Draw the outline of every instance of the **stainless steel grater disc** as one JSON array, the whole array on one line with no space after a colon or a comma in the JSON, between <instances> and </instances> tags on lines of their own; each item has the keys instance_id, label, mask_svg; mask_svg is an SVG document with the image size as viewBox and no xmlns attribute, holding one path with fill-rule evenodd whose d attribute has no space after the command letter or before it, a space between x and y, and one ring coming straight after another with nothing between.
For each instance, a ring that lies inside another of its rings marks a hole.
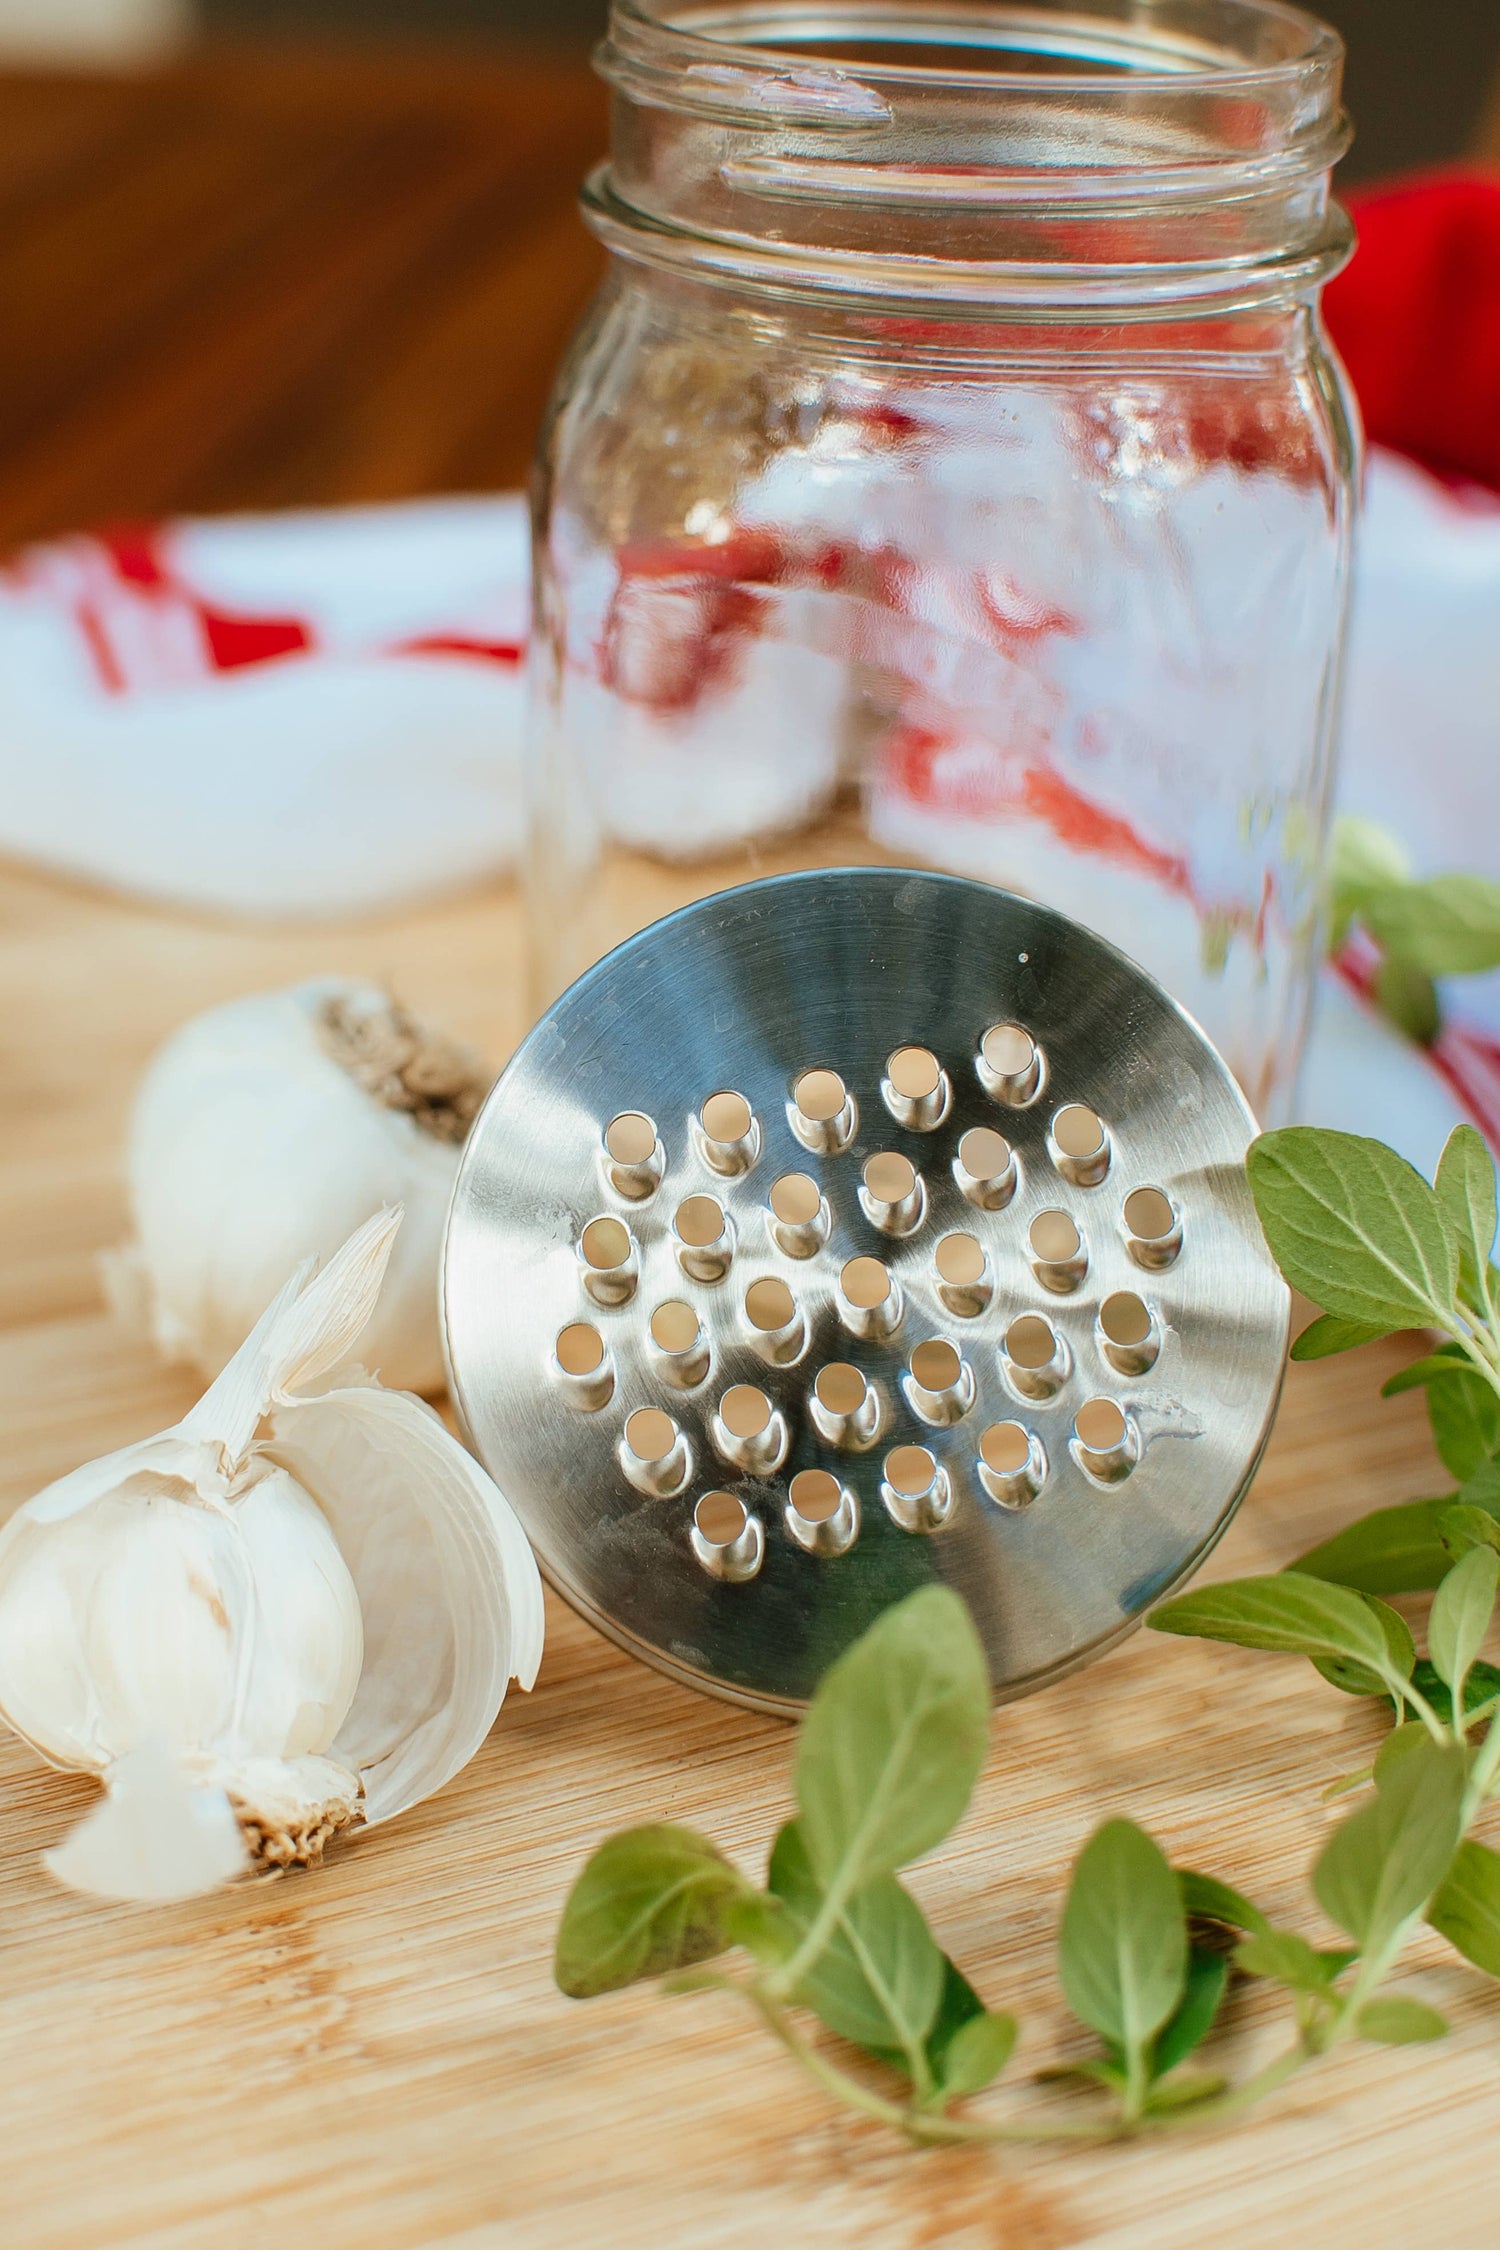
<instances>
[{"instance_id":1,"label":"stainless steel grater disc","mask_svg":"<svg viewBox=\"0 0 1500 2250\"><path fill-rule=\"evenodd\" d=\"M1191 1020L1129 959L1054 911L974 882L896 869L777 876L690 905L619 947L566 992L518 1049L472 1129L450 1213L443 1288L452 1388L477 1451L524 1521L547 1575L571 1604L630 1651L694 1686L761 1709L794 1712L831 1662L892 1599L937 1578L964 1595L986 1644L997 1696L1022 1694L1105 1649L1201 1560L1226 1526L1258 1463L1280 1389L1289 1296L1264 1247L1242 1165L1255 1122L1224 1064Z\"/></svg>"}]
</instances>

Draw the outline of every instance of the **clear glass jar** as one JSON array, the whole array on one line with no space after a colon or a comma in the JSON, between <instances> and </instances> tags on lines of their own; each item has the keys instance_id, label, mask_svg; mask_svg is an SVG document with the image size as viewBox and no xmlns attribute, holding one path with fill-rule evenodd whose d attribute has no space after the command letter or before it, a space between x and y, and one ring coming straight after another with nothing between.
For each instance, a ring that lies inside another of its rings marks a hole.
<instances>
[{"instance_id":1,"label":"clear glass jar","mask_svg":"<svg viewBox=\"0 0 1500 2250\"><path fill-rule=\"evenodd\" d=\"M1274 0L818 0L616 0L600 66L614 88L612 153L584 194L612 267L558 380L537 474L529 916L538 1007L615 941L686 899L777 869L877 861L954 870L1039 896L1097 928L1154 971L1219 1042L1264 1118L1284 1113L1305 1028L1315 955L1357 452L1351 404L1318 317L1319 290L1351 245L1328 175L1345 142L1337 35Z\"/></svg>"}]
</instances>

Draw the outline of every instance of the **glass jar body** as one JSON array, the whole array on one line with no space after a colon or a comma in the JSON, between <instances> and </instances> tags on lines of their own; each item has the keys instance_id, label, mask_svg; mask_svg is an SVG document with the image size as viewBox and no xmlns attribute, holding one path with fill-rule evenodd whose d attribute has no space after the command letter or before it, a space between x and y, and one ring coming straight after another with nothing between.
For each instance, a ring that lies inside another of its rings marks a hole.
<instances>
[{"instance_id":1,"label":"glass jar body","mask_svg":"<svg viewBox=\"0 0 1500 2250\"><path fill-rule=\"evenodd\" d=\"M942 308L832 308L620 260L564 367L543 441L537 489L532 765L532 942L539 1004L640 924L696 895L793 866L906 862L980 877L1040 897L1099 930L1154 972L1219 1043L1264 1118L1282 1113L1295 1069L1313 973L1350 536L1355 443L1339 377L1309 303L1127 324L980 321Z\"/></svg>"}]
</instances>

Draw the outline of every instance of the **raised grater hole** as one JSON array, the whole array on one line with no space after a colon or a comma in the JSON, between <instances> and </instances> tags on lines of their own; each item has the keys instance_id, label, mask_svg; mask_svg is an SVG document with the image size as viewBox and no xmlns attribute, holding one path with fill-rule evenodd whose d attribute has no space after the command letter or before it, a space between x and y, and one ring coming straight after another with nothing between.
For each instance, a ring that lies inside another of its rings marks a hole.
<instances>
[{"instance_id":1,"label":"raised grater hole","mask_svg":"<svg viewBox=\"0 0 1500 2250\"><path fill-rule=\"evenodd\" d=\"M856 1413L865 1402L868 1392L868 1383L862 1372L849 1362L829 1363L819 1371L814 1387L817 1400L831 1414L844 1417Z\"/></svg>"},{"instance_id":2,"label":"raised grater hole","mask_svg":"<svg viewBox=\"0 0 1500 2250\"><path fill-rule=\"evenodd\" d=\"M975 1378L959 1352L947 1339L930 1339L915 1346L910 1355L903 1387L909 1406L919 1419L933 1427L947 1426L963 1418L975 1401Z\"/></svg>"},{"instance_id":3,"label":"raised grater hole","mask_svg":"<svg viewBox=\"0 0 1500 2250\"><path fill-rule=\"evenodd\" d=\"M810 1069L799 1075L794 1088L794 1097L798 1111L811 1124L828 1124L839 1116L848 1098L843 1079L835 1072L825 1069Z\"/></svg>"},{"instance_id":4,"label":"raised grater hole","mask_svg":"<svg viewBox=\"0 0 1500 2250\"><path fill-rule=\"evenodd\" d=\"M692 1137L698 1153L712 1170L724 1176L736 1176L747 1172L758 1159L761 1143L760 1129L747 1098L733 1089L721 1089L707 1097L692 1124Z\"/></svg>"},{"instance_id":5,"label":"raised grater hole","mask_svg":"<svg viewBox=\"0 0 1500 2250\"><path fill-rule=\"evenodd\" d=\"M886 1456L885 1477L896 1491L906 1497L920 1496L931 1488L937 1471L937 1464L933 1455L925 1447L906 1445L894 1449Z\"/></svg>"},{"instance_id":6,"label":"raised grater hole","mask_svg":"<svg viewBox=\"0 0 1500 2250\"><path fill-rule=\"evenodd\" d=\"M1057 1337L1049 1322L1037 1315L1021 1315L1012 1322L1006 1332L1005 1343L1007 1354L1017 1366L1032 1370L1043 1369L1053 1361L1057 1348Z\"/></svg>"},{"instance_id":7,"label":"raised grater hole","mask_svg":"<svg viewBox=\"0 0 1500 2250\"><path fill-rule=\"evenodd\" d=\"M753 1386L736 1385L726 1392L720 1403L719 1412L726 1428L735 1438L748 1439L760 1436L769 1426L773 1412L772 1402L763 1391Z\"/></svg>"},{"instance_id":8,"label":"raised grater hole","mask_svg":"<svg viewBox=\"0 0 1500 2250\"><path fill-rule=\"evenodd\" d=\"M1119 1372L1129 1376L1145 1374L1155 1363L1161 1348L1161 1332L1155 1317L1141 1298L1132 1291L1111 1293L1100 1307L1097 1325L1097 1339L1103 1355Z\"/></svg>"},{"instance_id":9,"label":"raised grater hole","mask_svg":"<svg viewBox=\"0 0 1500 2250\"><path fill-rule=\"evenodd\" d=\"M648 1463L660 1462L668 1457L679 1434L677 1426L671 1417L656 1408L636 1409L628 1418L625 1427L626 1442L638 1459Z\"/></svg>"},{"instance_id":10,"label":"raised grater hole","mask_svg":"<svg viewBox=\"0 0 1500 2250\"><path fill-rule=\"evenodd\" d=\"M976 1467L980 1486L995 1503L1009 1510L1019 1510L1028 1507L1043 1485L1047 1471L1046 1454L1038 1439L1017 1422L1007 1421L989 1426L982 1434Z\"/></svg>"},{"instance_id":11,"label":"raised grater hole","mask_svg":"<svg viewBox=\"0 0 1500 2250\"><path fill-rule=\"evenodd\" d=\"M704 1537L715 1545L728 1545L742 1534L748 1520L748 1512L737 1496L724 1490L712 1490L700 1499L695 1510L695 1523Z\"/></svg>"},{"instance_id":12,"label":"raised grater hole","mask_svg":"<svg viewBox=\"0 0 1500 2250\"><path fill-rule=\"evenodd\" d=\"M880 1495L890 1517L904 1530L928 1534L940 1528L952 1511L954 1491L946 1470L924 1446L906 1445L897 1447L885 1456Z\"/></svg>"},{"instance_id":13,"label":"raised grater hole","mask_svg":"<svg viewBox=\"0 0 1500 2250\"><path fill-rule=\"evenodd\" d=\"M628 1200L639 1203L653 1194L664 1176L666 1160L653 1119L640 1111L628 1111L617 1114L604 1129L601 1141L601 1164L607 1183Z\"/></svg>"},{"instance_id":14,"label":"raised grater hole","mask_svg":"<svg viewBox=\"0 0 1500 2250\"><path fill-rule=\"evenodd\" d=\"M888 1058L881 1088L884 1104L897 1122L914 1131L931 1131L944 1121L952 1104L952 1086L936 1055L926 1048L914 1045L896 1049Z\"/></svg>"},{"instance_id":15,"label":"raised grater hole","mask_svg":"<svg viewBox=\"0 0 1500 2250\"><path fill-rule=\"evenodd\" d=\"M1045 1081L1045 1058L1031 1035L1019 1023L1003 1022L986 1029L974 1064L981 1083L994 1100L1012 1107L1026 1107L1038 1097Z\"/></svg>"},{"instance_id":16,"label":"raised grater hole","mask_svg":"<svg viewBox=\"0 0 1500 2250\"><path fill-rule=\"evenodd\" d=\"M693 1278L708 1282L719 1281L728 1271L733 1258L734 1234L733 1226L722 1205L712 1196L697 1194L686 1198L678 1205L673 1222L679 1265Z\"/></svg>"},{"instance_id":17,"label":"raised grater hole","mask_svg":"<svg viewBox=\"0 0 1500 2250\"><path fill-rule=\"evenodd\" d=\"M830 1069L820 1067L804 1070L794 1080L787 1118L795 1135L809 1150L837 1154L848 1146L857 1128L857 1107L840 1074Z\"/></svg>"},{"instance_id":18,"label":"raised grater hole","mask_svg":"<svg viewBox=\"0 0 1500 2250\"><path fill-rule=\"evenodd\" d=\"M1093 1398L1079 1408L1074 1424L1074 1454L1080 1466L1099 1483L1116 1483L1129 1475L1139 1456L1139 1441L1127 1415L1113 1399Z\"/></svg>"},{"instance_id":19,"label":"raised grater hole","mask_svg":"<svg viewBox=\"0 0 1500 2250\"><path fill-rule=\"evenodd\" d=\"M651 1316L650 1329L652 1339L663 1353L681 1353L689 1351L698 1340L700 1328L699 1318L693 1307L680 1300L670 1300L656 1307Z\"/></svg>"},{"instance_id":20,"label":"raised grater hole","mask_svg":"<svg viewBox=\"0 0 1500 2250\"><path fill-rule=\"evenodd\" d=\"M675 1230L683 1243L694 1248L705 1247L718 1241L724 1232L724 1212L717 1200L705 1195L695 1195L685 1199L678 1207L675 1216Z\"/></svg>"},{"instance_id":21,"label":"raised grater hole","mask_svg":"<svg viewBox=\"0 0 1500 2250\"><path fill-rule=\"evenodd\" d=\"M823 1523L831 1520L839 1508L843 1495L839 1481L826 1471L813 1469L799 1472L791 1481L789 1497L798 1514L809 1523Z\"/></svg>"},{"instance_id":22,"label":"raised grater hole","mask_svg":"<svg viewBox=\"0 0 1500 2250\"><path fill-rule=\"evenodd\" d=\"M899 1152L883 1151L870 1155L863 1168L859 1199L866 1217L882 1231L899 1237L912 1233L921 1223L925 1209L925 1190L912 1162Z\"/></svg>"},{"instance_id":23,"label":"raised grater hole","mask_svg":"<svg viewBox=\"0 0 1500 2250\"><path fill-rule=\"evenodd\" d=\"M1066 1211L1048 1210L1038 1214L1032 1221L1028 1236L1033 1271L1042 1285L1054 1293L1063 1294L1075 1290L1087 1270L1088 1260L1077 1225Z\"/></svg>"},{"instance_id":24,"label":"raised grater hole","mask_svg":"<svg viewBox=\"0 0 1500 2250\"><path fill-rule=\"evenodd\" d=\"M889 1303L894 1287L893 1278L885 1263L872 1257L862 1256L848 1261L842 1269L840 1280L841 1291L852 1307L864 1311L878 1310Z\"/></svg>"},{"instance_id":25,"label":"raised grater hole","mask_svg":"<svg viewBox=\"0 0 1500 2250\"><path fill-rule=\"evenodd\" d=\"M709 1096L702 1106L701 1119L705 1134L713 1140L728 1143L740 1140L749 1133L753 1118L749 1103L742 1095L731 1090L724 1090Z\"/></svg>"},{"instance_id":26,"label":"raised grater hole","mask_svg":"<svg viewBox=\"0 0 1500 2250\"><path fill-rule=\"evenodd\" d=\"M981 1456L986 1466L998 1475L1009 1476L1025 1467L1030 1459L1031 1443L1029 1434L1020 1423L1009 1421L989 1426L983 1433L980 1442Z\"/></svg>"},{"instance_id":27,"label":"raised grater hole","mask_svg":"<svg viewBox=\"0 0 1500 2250\"><path fill-rule=\"evenodd\" d=\"M1124 1346L1139 1345L1149 1336L1152 1324L1150 1312L1144 1302L1132 1292L1118 1292L1105 1299L1100 1311L1100 1323L1106 1337L1113 1343Z\"/></svg>"},{"instance_id":28,"label":"raised grater hole","mask_svg":"<svg viewBox=\"0 0 1500 2250\"><path fill-rule=\"evenodd\" d=\"M656 1408L637 1408L627 1417L617 1450L617 1458L628 1481L641 1493L653 1498L669 1497L683 1490L691 1476L692 1452L677 1422L670 1416Z\"/></svg>"},{"instance_id":29,"label":"raised grater hole","mask_svg":"<svg viewBox=\"0 0 1500 2250\"><path fill-rule=\"evenodd\" d=\"M633 1167L647 1163L656 1150L657 1135L653 1121L642 1112L623 1112L611 1120L605 1131L605 1144L609 1155L619 1165Z\"/></svg>"},{"instance_id":30,"label":"raised grater hole","mask_svg":"<svg viewBox=\"0 0 1500 2250\"><path fill-rule=\"evenodd\" d=\"M728 1584L743 1583L756 1576L764 1556L764 1534L758 1518L749 1512L737 1495L717 1488L703 1495L694 1509L691 1542L696 1559L710 1575Z\"/></svg>"},{"instance_id":31,"label":"raised grater hole","mask_svg":"<svg viewBox=\"0 0 1500 2250\"><path fill-rule=\"evenodd\" d=\"M589 1323L571 1323L560 1331L556 1340L555 1351L559 1367L569 1376L584 1377L597 1373L604 1361L605 1347L599 1332Z\"/></svg>"},{"instance_id":32,"label":"raised grater hole","mask_svg":"<svg viewBox=\"0 0 1500 2250\"><path fill-rule=\"evenodd\" d=\"M610 1273L622 1267L629 1259L632 1247L629 1232L621 1222L611 1217L593 1219L584 1228L581 1239L581 1247L585 1262L595 1273Z\"/></svg>"},{"instance_id":33,"label":"raised grater hole","mask_svg":"<svg viewBox=\"0 0 1500 2250\"><path fill-rule=\"evenodd\" d=\"M946 1390L958 1382L962 1366L961 1356L950 1342L943 1340L933 1340L918 1345L911 1354L909 1364L912 1376L922 1388L935 1392Z\"/></svg>"},{"instance_id":34,"label":"raised grater hole","mask_svg":"<svg viewBox=\"0 0 1500 2250\"><path fill-rule=\"evenodd\" d=\"M990 1128L976 1127L969 1130L961 1137L953 1165L953 1176L966 1199L980 1208L996 1210L1006 1207L1014 1195L1019 1175L1014 1153L1004 1136Z\"/></svg>"},{"instance_id":35,"label":"raised grater hole","mask_svg":"<svg viewBox=\"0 0 1500 2250\"><path fill-rule=\"evenodd\" d=\"M984 1249L976 1237L962 1232L947 1235L938 1242L934 1255L934 1262L941 1281L960 1286L975 1283L983 1277L987 1261Z\"/></svg>"},{"instance_id":36,"label":"raised grater hole","mask_svg":"<svg viewBox=\"0 0 1500 2250\"><path fill-rule=\"evenodd\" d=\"M1011 1388L1027 1400L1046 1400L1054 1396L1067 1380L1071 1363L1066 1343L1043 1316L1025 1313L1012 1320L1005 1333L1003 1345L1003 1368Z\"/></svg>"},{"instance_id":37,"label":"raised grater hole","mask_svg":"<svg viewBox=\"0 0 1500 2250\"><path fill-rule=\"evenodd\" d=\"M781 1175L772 1185L769 1200L774 1217L790 1228L805 1226L819 1217L822 1199L817 1182L808 1175L799 1172Z\"/></svg>"},{"instance_id":38,"label":"raised grater hole","mask_svg":"<svg viewBox=\"0 0 1500 2250\"><path fill-rule=\"evenodd\" d=\"M752 1326L762 1333L770 1333L784 1328L794 1319L796 1312L795 1300L784 1282L774 1278L765 1278L752 1283L746 1294L745 1308Z\"/></svg>"},{"instance_id":39,"label":"raised grater hole","mask_svg":"<svg viewBox=\"0 0 1500 2250\"><path fill-rule=\"evenodd\" d=\"M1090 1187L1098 1185L1108 1173L1111 1157L1108 1132L1096 1112L1086 1104L1074 1103L1062 1107L1053 1118L1049 1133L1049 1148L1056 1170L1075 1184Z\"/></svg>"},{"instance_id":40,"label":"raised grater hole","mask_svg":"<svg viewBox=\"0 0 1500 2250\"><path fill-rule=\"evenodd\" d=\"M616 1218L605 1216L592 1219L583 1227L578 1244L585 1290L601 1305L621 1305L634 1294L639 1274L639 1261L634 1240L625 1225Z\"/></svg>"},{"instance_id":41,"label":"raised grater hole","mask_svg":"<svg viewBox=\"0 0 1500 2250\"><path fill-rule=\"evenodd\" d=\"M1182 1246L1182 1223L1180 1214L1168 1196L1156 1186L1145 1186L1134 1190L1126 1197L1123 1208L1127 1246L1133 1260L1146 1270L1162 1270L1174 1262Z\"/></svg>"}]
</instances>

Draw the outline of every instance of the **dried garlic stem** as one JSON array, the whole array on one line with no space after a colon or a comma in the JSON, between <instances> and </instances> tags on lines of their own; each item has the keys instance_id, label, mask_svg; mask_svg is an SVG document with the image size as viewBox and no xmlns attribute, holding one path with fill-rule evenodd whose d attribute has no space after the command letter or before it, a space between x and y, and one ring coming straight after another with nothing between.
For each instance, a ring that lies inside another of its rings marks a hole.
<instances>
[{"instance_id":1,"label":"dried garlic stem","mask_svg":"<svg viewBox=\"0 0 1500 2250\"><path fill-rule=\"evenodd\" d=\"M322 1004L315 1019L323 1050L384 1108L411 1114L419 1127L440 1141L461 1144L490 1087L491 1077L474 1051L418 1023L390 996L376 1007L358 995L334 994Z\"/></svg>"},{"instance_id":2,"label":"dried garlic stem","mask_svg":"<svg viewBox=\"0 0 1500 2250\"><path fill-rule=\"evenodd\" d=\"M254 1870L260 1872L320 1865L326 1845L338 1835L361 1822L363 1816L359 1806L329 1806L315 1816L294 1826L275 1823L266 1816L254 1812L230 1791L230 1800Z\"/></svg>"}]
</instances>

